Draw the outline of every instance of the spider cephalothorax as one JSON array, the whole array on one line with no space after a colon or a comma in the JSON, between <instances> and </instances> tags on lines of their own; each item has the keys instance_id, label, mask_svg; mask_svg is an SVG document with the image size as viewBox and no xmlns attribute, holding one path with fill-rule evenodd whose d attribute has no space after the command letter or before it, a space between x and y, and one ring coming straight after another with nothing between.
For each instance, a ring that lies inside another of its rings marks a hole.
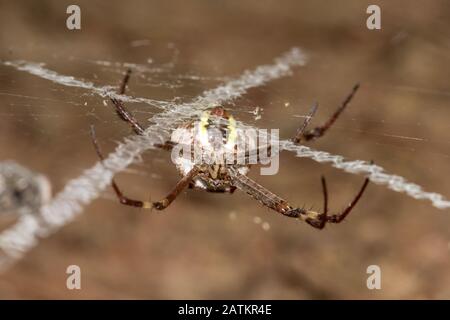
<instances>
[{"instance_id":1,"label":"spider cephalothorax","mask_svg":"<svg viewBox=\"0 0 450 320\"><path fill-rule=\"evenodd\" d=\"M165 150L172 150L172 159L182 177L172 191L162 200L153 202L136 200L125 197L113 179L112 185L115 192L122 204L138 207L162 210L168 207L172 202L186 187L197 188L212 192L226 192L233 193L236 188L245 192L265 206L278 212L288 217L297 218L306 222L316 228L322 229L327 222L334 223L339 223L349 214L364 192L369 180L366 179L356 196L342 212L336 214L328 215L328 194L325 178L321 177L324 200L324 207L322 212L292 206L286 201L246 176L249 169L249 163L229 162L225 161L227 155L236 156L240 139L248 139L238 133L235 120L224 108L217 106L204 112L201 117L183 124L174 131L170 140L162 144L155 144L155 146ZM356 85L338 109L326 123L310 130L306 130L311 119L317 109L317 104L313 107L309 115L298 130L292 141L297 144L301 142L313 140L322 136L333 124L353 97L360 85ZM138 122L125 108L122 101L112 98L115 110L121 119L129 123L136 134L144 134L144 129ZM120 87L119 94L124 94L130 74L128 70ZM97 153L102 160L103 158L92 126L92 137ZM185 157L186 150L194 150L194 156ZM180 145L183 152L183 157L178 153Z\"/></svg>"},{"instance_id":2,"label":"spider cephalothorax","mask_svg":"<svg viewBox=\"0 0 450 320\"><path fill-rule=\"evenodd\" d=\"M197 188L212 192L234 192L236 188L233 184L229 169L233 168L243 175L247 174L250 167L248 163L239 164L235 161L237 149L238 141L243 138L238 132L235 119L223 107L215 107L210 110L203 112L199 120L190 121L180 126L172 133L171 144L182 146L187 146L181 154L173 152L174 157L172 159L181 175L186 176L195 166L198 171L196 175L189 184L189 188ZM234 160L227 162L227 160L231 158Z\"/></svg>"}]
</instances>

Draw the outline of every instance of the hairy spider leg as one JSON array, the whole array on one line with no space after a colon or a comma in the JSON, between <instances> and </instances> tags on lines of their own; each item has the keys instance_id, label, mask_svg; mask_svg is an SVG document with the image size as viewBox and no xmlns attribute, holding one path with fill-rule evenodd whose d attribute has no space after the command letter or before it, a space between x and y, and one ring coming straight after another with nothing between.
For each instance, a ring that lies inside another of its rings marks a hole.
<instances>
[{"instance_id":1,"label":"hairy spider leg","mask_svg":"<svg viewBox=\"0 0 450 320\"><path fill-rule=\"evenodd\" d=\"M122 101L118 99L114 98L110 98L115 108L117 115L124 121L128 123L136 134L140 135L144 134L144 129L140 123L136 119L125 107ZM124 94L131 75L131 69L128 69L125 74L120 86L118 94L122 95ZM161 144L157 143L153 145L164 150L170 151L174 146L171 141L167 141Z\"/></svg>"},{"instance_id":2,"label":"hairy spider leg","mask_svg":"<svg viewBox=\"0 0 450 320\"><path fill-rule=\"evenodd\" d=\"M295 143L299 143L303 141L308 141L316 139L323 136L327 131L331 127L353 98L360 86L358 82L352 89L350 93L339 107L331 117L322 125L306 131L305 130L311 118L314 114L318 106L317 104L313 107L310 113L309 117L306 118L302 126L301 126L292 140Z\"/></svg>"},{"instance_id":3,"label":"hairy spider leg","mask_svg":"<svg viewBox=\"0 0 450 320\"><path fill-rule=\"evenodd\" d=\"M141 208L162 210L168 207L181 192L184 189L188 186L192 179L197 173L197 168L193 168L188 174L181 179L179 181L171 192L163 199L155 202L136 200L126 197L118 186L114 179L112 179L112 187L119 200L122 204ZM144 133L144 129L128 110L125 107L122 101L115 98L110 98L115 108L117 115L124 121L129 123L136 134L141 135ZM91 138L98 156L103 162L104 158L96 137L94 126L91 126ZM124 94L131 74L131 69L128 69L122 81L118 92L120 95ZM170 151L173 147L173 143L171 141L167 141L162 144L154 144L154 146Z\"/></svg>"},{"instance_id":4,"label":"hairy spider leg","mask_svg":"<svg viewBox=\"0 0 450 320\"><path fill-rule=\"evenodd\" d=\"M322 125L306 131L307 127L314 116L318 108L318 104L317 102L312 106L308 115L302 124L298 129L295 136L290 140L297 144L303 141L308 141L316 139L324 135L326 131L330 128L352 99L361 85L357 84L353 88L351 92L346 98L338 109L326 123ZM252 152L257 152L257 158L258 162L260 161L259 152L263 147L259 147ZM270 158L271 154L271 145L264 146L264 148L267 148L267 154ZM244 156L245 161L248 161L250 157L250 152L246 151L243 156ZM237 157L241 156L238 153Z\"/></svg>"},{"instance_id":5,"label":"hairy spider leg","mask_svg":"<svg viewBox=\"0 0 450 320\"><path fill-rule=\"evenodd\" d=\"M239 189L245 192L256 200L260 201L265 206L279 213L292 218L297 218L306 222L310 225L318 229L323 229L326 223L340 223L345 219L355 206L364 192L370 180L366 178L358 193L346 208L342 211L336 214L328 215L328 195L325 177L322 177L322 185L324 201L324 205L323 212L319 212L302 208L293 208L288 202L259 184L250 178L232 169L232 176L233 184Z\"/></svg>"},{"instance_id":6,"label":"hairy spider leg","mask_svg":"<svg viewBox=\"0 0 450 320\"><path fill-rule=\"evenodd\" d=\"M184 177L179 180L171 192L162 200L153 202L149 201L144 201L131 199L124 195L118 186L114 179L112 179L112 186L121 204L136 207L147 209L153 209L162 210L168 207L176 198L189 184L196 175L197 175L198 171L197 167L193 167ZM103 163L104 157L99 146L96 136L94 127L91 125L91 135L93 144L95 149L98 156Z\"/></svg>"},{"instance_id":7,"label":"hairy spider leg","mask_svg":"<svg viewBox=\"0 0 450 320\"><path fill-rule=\"evenodd\" d=\"M305 119L301 127L299 127L295 136L296 137L301 137L306 129L308 125L314 116L318 108L318 103L316 102L311 108L311 109L308 115Z\"/></svg>"},{"instance_id":8,"label":"hairy spider leg","mask_svg":"<svg viewBox=\"0 0 450 320\"><path fill-rule=\"evenodd\" d=\"M144 129L140 124L133 116L125 107L122 101L116 98L110 98L110 99L114 106L117 114L122 120L129 123L136 134L141 135L144 133ZM118 94L122 95L126 92L126 87L130 78L131 73L131 69L128 69L121 83Z\"/></svg>"}]
</instances>

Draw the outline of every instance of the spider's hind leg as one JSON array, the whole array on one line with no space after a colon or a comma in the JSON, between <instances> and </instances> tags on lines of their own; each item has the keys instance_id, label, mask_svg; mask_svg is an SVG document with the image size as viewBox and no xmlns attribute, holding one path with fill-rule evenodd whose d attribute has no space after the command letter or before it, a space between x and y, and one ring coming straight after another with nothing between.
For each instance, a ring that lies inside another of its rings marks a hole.
<instances>
[{"instance_id":1,"label":"spider's hind leg","mask_svg":"<svg viewBox=\"0 0 450 320\"><path fill-rule=\"evenodd\" d=\"M114 191L121 204L127 205L135 207L146 208L152 208L152 203L147 201L144 201L136 200L126 197L116 183L114 179L113 178L111 184ZM92 124L91 127L91 132L90 130L92 142L94 146L96 152L98 156L102 162L104 161L104 157L99 145L97 139L94 126Z\"/></svg>"},{"instance_id":2,"label":"spider's hind leg","mask_svg":"<svg viewBox=\"0 0 450 320\"><path fill-rule=\"evenodd\" d=\"M327 131L334 123L352 99L359 88L359 84L356 84L350 93L339 107L331 117L322 125L309 130L305 131L308 124L317 109L317 104L314 106L309 115L305 120L303 124L299 129L296 134L291 140L295 143L299 143L303 141L308 141L316 139L324 135Z\"/></svg>"},{"instance_id":3,"label":"spider's hind leg","mask_svg":"<svg viewBox=\"0 0 450 320\"><path fill-rule=\"evenodd\" d=\"M326 181L323 175L321 179L323 192L324 202L324 208L322 213L309 210L302 210L304 215L304 219L307 223L316 228L320 229L324 228L326 223L340 223L345 219L355 206L361 197L365 190L369 182L369 178L366 178L362 186L357 194L349 204L344 210L336 214L328 215L328 194L327 190ZM298 210L297 208L293 211Z\"/></svg>"},{"instance_id":4,"label":"spider's hind leg","mask_svg":"<svg viewBox=\"0 0 450 320\"><path fill-rule=\"evenodd\" d=\"M198 169L195 166L187 175L180 179L172 191L163 199L159 201L151 202L153 201L144 201L131 199L124 195L120 188L118 186L114 179L112 179L112 186L115 193L121 204L136 207L147 209L153 209L162 210L168 207L175 199L189 184L192 180L194 176L198 173ZM97 140L95 132L94 126L91 126L91 136L94 147L99 158L103 162L104 158Z\"/></svg>"},{"instance_id":5,"label":"spider's hind leg","mask_svg":"<svg viewBox=\"0 0 450 320\"><path fill-rule=\"evenodd\" d=\"M259 184L248 177L239 173L235 170L231 170L233 184L239 189L245 192L252 197L260 202L267 207L287 217L299 219L318 229L323 229L327 223L338 223L342 222L355 206L364 192L370 180L366 179L358 193L350 203L345 210L337 214L328 215L328 193L325 178L322 176L322 185L324 201L323 207L323 212L315 211L310 209L300 208L296 208L292 206L286 201Z\"/></svg>"}]
</instances>

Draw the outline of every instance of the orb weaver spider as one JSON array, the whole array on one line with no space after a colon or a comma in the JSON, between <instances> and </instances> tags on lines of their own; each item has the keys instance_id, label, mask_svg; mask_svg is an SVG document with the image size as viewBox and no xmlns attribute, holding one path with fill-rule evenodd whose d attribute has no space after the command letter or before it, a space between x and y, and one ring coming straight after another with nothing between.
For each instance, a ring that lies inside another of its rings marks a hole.
<instances>
[{"instance_id":1,"label":"orb weaver spider","mask_svg":"<svg viewBox=\"0 0 450 320\"><path fill-rule=\"evenodd\" d=\"M357 194L344 210L336 214L328 215L328 192L325 177L321 176L321 181L324 201L322 212L291 206L288 202L248 177L249 165L228 164L224 165L216 164L201 164L189 162L176 162L177 168L182 177L170 193L163 199L159 201L142 201L129 198L123 194L113 178L112 187L121 204L141 208L163 210L168 207L186 187L200 189L210 192L232 193L237 189L243 191L269 208L285 216L299 219L318 229L323 229L326 223L340 223L345 219L355 206L367 187L369 180L366 178L362 186ZM331 117L323 125L306 130L319 105L315 104L291 141L297 144L304 141L311 141L323 136L341 114L352 99L359 87L358 83ZM223 108L217 105L208 112L209 119L204 123L207 135L213 129L219 129L223 136L222 145L225 141L233 117ZM144 129L126 108L121 100L115 98L111 98L115 111L120 118L129 124L134 132L139 135L144 134ZM179 141L172 138L162 144L156 144L153 146L170 152ZM103 161L104 157L98 144L93 125L91 128L91 136L98 157ZM132 70L127 70L118 92L120 94L124 94ZM192 136L190 141L194 144L204 144L197 136ZM178 128L192 128L193 122L189 121ZM229 125L224 127L224 122Z\"/></svg>"}]
</instances>

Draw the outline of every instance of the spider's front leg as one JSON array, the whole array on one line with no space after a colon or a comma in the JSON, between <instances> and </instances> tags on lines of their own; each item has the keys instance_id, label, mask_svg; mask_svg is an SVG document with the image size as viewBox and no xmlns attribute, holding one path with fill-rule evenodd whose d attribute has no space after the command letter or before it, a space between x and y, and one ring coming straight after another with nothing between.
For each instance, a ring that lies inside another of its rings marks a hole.
<instances>
[{"instance_id":1,"label":"spider's front leg","mask_svg":"<svg viewBox=\"0 0 450 320\"><path fill-rule=\"evenodd\" d=\"M144 133L144 129L140 124L134 117L125 107L123 103L120 99L114 98L110 98L110 99L114 106L116 112L120 119L128 123L136 134L140 135ZM118 94L122 95L125 93L127 85L131 75L131 69L128 69L126 72L119 89Z\"/></svg>"},{"instance_id":2,"label":"spider's front leg","mask_svg":"<svg viewBox=\"0 0 450 320\"><path fill-rule=\"evenodd\" d=\"M116 113L119 117L123 121L128 123L136 134L140 135L144 134L145 131L143 127L131 113L127 109L124 105L123 101L119 99L115 98L110 98L110 99L114 106ZM119 88L118 94L122 95L124 94L131 75L131 69L128 69L126 72L124 77ZM155 143L154 146L161 149L171 151L174 145L171 141L167 141L163 143Z\"/></svg>"},{"instance_id":3,"label":"spider's front leg","mask_svg":"<svg viewBox=\"0 0 450 320\"><path fill-rule=\"evenodd\" d=\"M314 115L318 107L317 103L313 107L300 128L298 130L296 134L291 140L295 143L299 143L303 141L308 141L316 139L324 135L327 131L334 123L352 99L359 88L360 84L356 84L350 93L339 107L331 117L322 125L306 131L307 126Z\"/></svg>"},{"instance_id":4,"label":"spider's front leg","mask_svg":"<svg viewBox=\"0 0 450 320\"><path fill-rule=\"evenodd\" d=\"M368 184L369 180L365 179L364 183L358 193L350 203L345 210L337 214L328 215L328 195L325 178L322 176L322 184L324 199L324 208L323 212L319 212L302 208L295 208L286 201L259 184L248 177L239 173L235 170L231 169L232 175L232 179L234 186L250 195L250 196L259 201L264 205L288 217L301 219L316 228L323 229L326 223L341 223L358 202L365 190Z\"/></svg>"}]
</instances>

